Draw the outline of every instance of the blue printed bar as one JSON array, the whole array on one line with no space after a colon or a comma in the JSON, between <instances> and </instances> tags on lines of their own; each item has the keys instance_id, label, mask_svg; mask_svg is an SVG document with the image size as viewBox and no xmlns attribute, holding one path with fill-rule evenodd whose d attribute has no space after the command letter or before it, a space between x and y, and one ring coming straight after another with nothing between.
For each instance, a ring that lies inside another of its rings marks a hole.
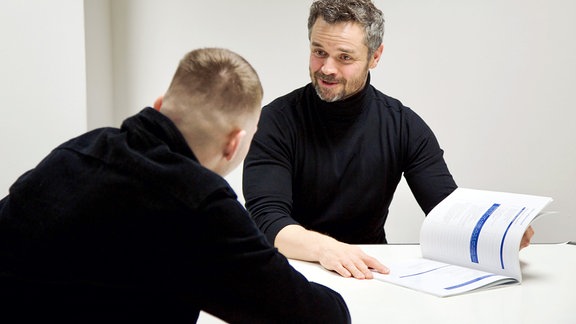
<instances>
[{"instance_id":1,"label":"blue printed bar","mask_svg":"<svg viewBox=\"0 0 576 324\"><path fill-rule=\"evenodd\" d=\"M501 204L493 204L484 214L478 221L472 233L470 241L470 251L471 261L474 263L478 263L477 245L480 232L482 228L486 221Z\"/></svg>"}]
</instances>

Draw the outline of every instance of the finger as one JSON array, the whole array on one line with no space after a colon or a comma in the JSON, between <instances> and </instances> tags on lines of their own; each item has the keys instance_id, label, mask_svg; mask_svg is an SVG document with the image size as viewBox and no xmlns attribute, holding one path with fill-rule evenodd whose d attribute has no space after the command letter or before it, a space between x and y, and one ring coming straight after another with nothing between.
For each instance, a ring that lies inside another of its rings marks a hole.
<instances>
[{"instance_id":1,"label":"finger","mask_svg":"<svg viewBox=\"0 0 576 324\"><path fill-rule=\"evenodd\" d=\"M362 271L364 275L365 279L373 279L374 277L374 276L371 270L367 267L366 268L362 270Z\"/></svg>"},{"instance_id":2,"label":"finger","mask_svg":"<svg viewBox=\"0 0 576 324\"><path fill-rule=\"evenodd\" d=\"M337 273L343 277L348 278L352 276L352 274L341 264L339 264L335 266L333 270L337 272Z\"/></svg>"},{"instance_id":3,"label":"finger","mask_svg":"<svg viewBox=\"0 0 576 324\"><path fill-rule=\"evenodd\" d=\"M353 263L348 263L343 266L351 273L351 274L354 278L359 279L365 279L365 277L364 272L363 272Z\"/></svg>"},{"instance_id":4,"label":"finger","mask_svg":"<svg viewBox=\"0 0 576 324\"><path fill-rule=\"evenodd\" d=\"M522 249L530 245L530 239L525 236L524 236L521 241L520 248L521 249Z\"/></svg>"},{"instance_id":5,"label":"finger","mask_svg":"<svg viewBox=\"0 0 576 324\"><path fill-rule=\"evenodd\" d=\"M529 226L526 232L527 232L528 238L529 242L535 233L534 228L533 230L532 226Z\"/></svg>"},{"instance_id":6,"label":"finger","mask_svg":"<svg viewBox=\"0 0 576 324\"><path fill-rule=\"evenodd\" d=\"M362 260L356 262L355 267L361 272L363 276L363 278L358 278L361 279L372 279L373 277L372 271L370 269L366 263Z\"/></svg>"},{"instance_id":7,"label":"finger","mask_svg":"<svg viewBox=\"0 0 576 324\"><path fill-rule=\"evenodd\" d=\"M380 262L375 258L370 256L367 256L364 260L365 264L370 268L378 272L383 274L387 274L390 272L389 268Z\"/></svg>"},{"instance_id":8,"label":"finger","mask_svg":"<svg viewBox=\"0 0 576 324\"><path fill-rule=\"evenodd\" d=\"M520 249L522 249L530 245L531 239L533 237L534 233L532 226L529 226L525 232L522 238L520 246Z\"/></svg>"}]
</instances>

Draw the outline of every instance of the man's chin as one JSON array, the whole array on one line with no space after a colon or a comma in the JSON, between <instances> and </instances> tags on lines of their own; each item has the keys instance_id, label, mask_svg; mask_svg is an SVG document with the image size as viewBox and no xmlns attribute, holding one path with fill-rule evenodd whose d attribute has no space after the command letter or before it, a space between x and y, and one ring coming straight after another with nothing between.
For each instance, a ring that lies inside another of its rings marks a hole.
<instances>
[{"instance_id":1,"label":"man's chin","mask_svg":"<svg viewBox=\"0 0 576 324\"><path fill-rule=\"evenodd\" d=\"M336 94L330 91L322 91L324 90L316 86L316 92L320 99L326 102L333 102L337 101L341 99L341 95L340 94Z\"/></svg>"}]
</instances>

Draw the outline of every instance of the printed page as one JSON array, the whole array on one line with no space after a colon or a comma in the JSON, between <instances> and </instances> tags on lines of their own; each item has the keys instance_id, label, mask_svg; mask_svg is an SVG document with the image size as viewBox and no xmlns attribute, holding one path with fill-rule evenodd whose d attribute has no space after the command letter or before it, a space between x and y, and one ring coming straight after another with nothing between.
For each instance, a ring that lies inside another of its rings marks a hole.
<instances>
[{"instance_id":1,"label":"printed page","mask_svg":"<svg viewBox=\"0 0 576 324\"><path fill-rule=\"evenodd\" d=\"M545 197L459 188L434 208L426 218L421 229L420 240L423 258L435 260L512 277L521 282L521 273L519 261L519 246L523 235L530 223L552 199Z\"/></svg>"},{"instance_id":2,"label":"printed page","mask_svg":"<svg viewBox=\"0 0 576 324\"><path fill-rule=\"evenodd\" d=\"M518 281L509 277L504 276L482 271L458 266L427 259L411 259L389 264L390 273L386 275L375 272L374 275L375 279L395 284L435 295L441 297L443 297L460 294L478 289L485 288L497 285L518 283Z\"/></svg>"}]
</instances>

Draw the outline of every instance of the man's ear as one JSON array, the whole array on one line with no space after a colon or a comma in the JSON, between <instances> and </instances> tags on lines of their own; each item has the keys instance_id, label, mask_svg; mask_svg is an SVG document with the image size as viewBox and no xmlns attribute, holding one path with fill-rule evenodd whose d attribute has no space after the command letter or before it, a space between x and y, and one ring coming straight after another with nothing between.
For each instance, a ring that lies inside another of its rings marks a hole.
<instances>
[{"instance_id":1,"label":"man's ear","mask_svg":"<svg viewBox=\"0 0 576 324\"><path fill-rule=\"evenodd\" d=\"M372 69L376 67L381 57L383 52L384 46L382 43L371 57L371 62L369 68Z\"/></svg>"},{"instance_id":2,"label":"man's ear","mask_svg":"<svg viewBox=\"0 0 576 324\"><path fill-rule=\"evenodd\" d=\"M161 96L157 98L154 103L153 107L158 111L161 109L162 104L163 100L163 96Z\"/></svg>"},{"instance_id":3,"label":"man's ear","mask_svg":"<svg viewBox=\"0 0 576 324\"><path fill-rule=\"evenodd\" d=\"M224 156L228 162L229 161L232 160L238 151L241 142L243 138L246 134L246 132L247 131L238 129L233 131L229 134L227 143L224 150Z\"/></svg>"}]
</instances>

